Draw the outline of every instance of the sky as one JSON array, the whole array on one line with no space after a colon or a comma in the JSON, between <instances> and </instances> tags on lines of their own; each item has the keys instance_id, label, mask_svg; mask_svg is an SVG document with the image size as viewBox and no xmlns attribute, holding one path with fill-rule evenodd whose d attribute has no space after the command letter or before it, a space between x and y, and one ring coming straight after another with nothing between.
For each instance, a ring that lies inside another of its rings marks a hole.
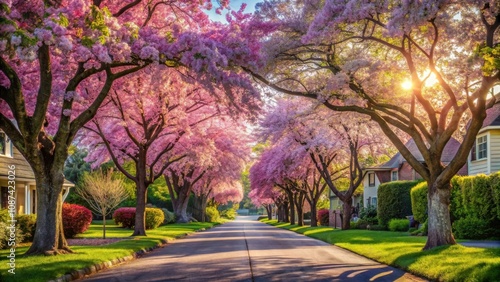
<instances>
[{"instance_id":1,"label":"sky","mask_svg":"<svg viewBox=\"0 0 500 282\"><path fill-rule=\"evenodd\" d=\"M236 11L240 9L242 3L246 3L247 5L245 12L249 13L253 13L255 10L255 4L256 4L262 1L250 0L230 0L230 6L232 10L236 10ZM211 10L206 12L212 20L216 21L225 22L225 15L229 12L226 10L222 11L222 15L218 15L215 13L215 9L218 5L215 0L214 2L213 0L214 6L215 7Z\"/></svg>"}]
</instances>

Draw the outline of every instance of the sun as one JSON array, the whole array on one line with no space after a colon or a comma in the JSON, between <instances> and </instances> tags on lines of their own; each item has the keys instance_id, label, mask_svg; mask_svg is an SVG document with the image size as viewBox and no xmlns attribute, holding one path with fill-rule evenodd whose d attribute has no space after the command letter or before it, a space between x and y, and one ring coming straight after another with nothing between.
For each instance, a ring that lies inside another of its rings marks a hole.
<instances>
[{"instance_id":1,"label":"sun","mask_svg":"<svg viewBox=\"0 0 500 282\"><path fill-rule=\"evenodd\" d=\"M412 88L412 84L411 80L405 80L402 84L401 82L401 87L406 90L408 90Z\"/></svg>"}]
</instances>

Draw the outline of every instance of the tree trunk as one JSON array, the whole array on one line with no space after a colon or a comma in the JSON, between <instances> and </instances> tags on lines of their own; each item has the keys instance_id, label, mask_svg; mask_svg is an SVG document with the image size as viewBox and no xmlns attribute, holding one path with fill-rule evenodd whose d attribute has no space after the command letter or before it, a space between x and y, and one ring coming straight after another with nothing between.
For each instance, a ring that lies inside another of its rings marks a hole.
<instances>
[{"instance_id":1,"label":"tree trunk","mask_svg":"<svg viewBox=\"0 0 500 282\"><path fill-rule=\"evenodd\" d=\"M285 202L283 206L284 220L282 221L288 223L290 222L289 213L289 203L287 202Z\"/></svg>"},{"instance_id":2,"label":"tree trunk","mask_svg":"<svg viewBox=\"0 0 500 282\"><path fill-rule=\"evenodd\" d=\"M62 187L64 179L62 170L54 172L44 167L37 169L33 169L35 175L37 191L36 204L37 202L37 212L36 229L32 244L26 253L28 255L39 255L37 254L52 255L71 252L65 238L62 223Z\"/></svg>"},{"instance_id":3,"label":"tree trunk","mask_svg":"<svg viewBox=\"0 0 500 282\"><path fill-rule=\"evenodd\" d=\"M349 230L350 228L350 224L352 212L352 198L343 202L343 209L342 226L342 230Z\"/></svg>"},{"instance_id":4,"label":"tree trunk","mask_svg":"<svg viewBox=\"0 0 500 282\"><path fill-rule=\"evenodd\" d=\"M289 201L287 201L291 204L289 204L290 218L290 224L293 225L295 224L295 212L294 197L292 192L287 192L287 194Z\"/></svg>"},{"instance_id":5,"label":"tree trunk","mask_svg":"<svg viewBox=\"0 0 500 282\"><path fill-rule=\"evenodd\" d=\"M146 236L146 231L145 216L145 211L147 199L147 187L144 183L138 182L140 183L136 183L137 187L137 199L136 208L135 221L134 232L131 236Z\"/></svg>"},{"instance_id":6,"label":"tree trunk","mask_svg":"<svg viewBox=\"0 0 500 282\"><path fill-rule=\"evenodd\" d=\"M311 209L311 227L316 227L318 226L317 215L317 208L315 202L311 202L313 201L309 202Z\"/></svg>"},{"instance_id":7,"label":"tree trunk","mask_svg":"<svg viewBox=\"0 0 500 282\"><path fill-rule=\"evenodd\" d=\"M272 220L272 206L273 205L269 204L265 206L267 207L266 208L268 220Z\"/></svg>"},{"instance_id":8,"label":"tree trunk","mask_svg":"<svg viewBox=\"0 0 500 282\"><path fill-rule=\"evenodd\" d=\"M106 237L106 214L105 210L102 210L103 218L103 239L107 238Z\"/></svg>"},{"instance_id":9,"label":"tree trunk","mask_svg":"<svg viewBox=\"0 0 500 282\"><path fill-rule=\"evenodd\" d=\"M203 194L199 195L199 196L195 194L194 197L194 202L193 217L197 220L201 222L205 222L206 220L206 208L208 200L208 195Z\"/></svg>"},{"instance_id":10,"label":"tree trunk","mask_svg":"<svg viewBox=\"0 0 500 282\"><path fill-rule=\"evenodd\" d=\"M302 193L297 193L294 195L294 199L293 203L295 204L297 212L297 223L299 226L303 226L304 224L304 219L303 208L305 197L306 196Z\"/></svg>"},{"instance_id":11,"label":"tree trunk","mask_svg":"<svg viewBox=\"0 0 500 282\"><path fill-rule=\"evenodd\" d=\"M428 184L428 238L423 250L427 250L442 245L451 245L456 243L452 233L449 207L450 203L451 189L450 183L449 182L442 187L437 187L436 183Z\"/></svg>"},{"instance_id":12,"label":"tree trunk","mask_svg":"<svg viewBox=\"0 0 500 282\"><path fill-rule=\"evenodd\" d=\"M187 215L187 208L189 199L189 195L185 189L181 189L178 194L177 197L175 204L173 203L174 212L176 217L176 222L179 223L188 223L190 220L188 216Z\"/></svg>"}]
</instances>

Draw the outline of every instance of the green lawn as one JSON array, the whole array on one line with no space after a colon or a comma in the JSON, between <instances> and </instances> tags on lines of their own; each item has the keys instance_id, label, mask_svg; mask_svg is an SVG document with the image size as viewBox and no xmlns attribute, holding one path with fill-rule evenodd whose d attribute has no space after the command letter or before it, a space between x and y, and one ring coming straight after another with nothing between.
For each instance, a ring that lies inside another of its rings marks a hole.
<instances>
[{"instance_id":1,"label":"green lawn","mask_svg":"<svg viewBox=\"0 0 500 282\"><path fill-rule=\"evenodd\" d=\"M427 237L410 236L406 233L384 231L350 230L343 231L327 227L302 227L285 223L279 223L275 220L261 220L264 222L280 228L288 229L335 245L383 263L404 269L417 275L440 281L500 281L500 248L489 249L466 247L459 245L439 247L428 251L421 251L425 244Z\"/></svg>"},{"instance_id":2,"label":"green lawn","mask_svg":"<svg viewBox=\"0 0 500 282\"><path fill-rule=\"evenodd\" d=\"M27 257L21 256L29 247L21 247L16 249L16 266L15 275L8 273L8 265L6 265L8 250L0 250L0 281L11 281L34 282L46 281L55 278L59 277L74 270L81 269L93 264L127 256L136 251L154 246L160 243L162 239L170 239L182 236L204 228L212 227L216 223L191 223L187 224L171 224L160 227L154 230L147 230L147 237L130 237L132 230L124 229L114 225L109 226L107 238L118 237L129 237L131 238L115 243L102 246L72 246L73 254L53 256L37 256ZM78 238L102 238L102 229L101 225L95 222L91 226L87 232L78 236Z\"/></svg>"}]
</instances>

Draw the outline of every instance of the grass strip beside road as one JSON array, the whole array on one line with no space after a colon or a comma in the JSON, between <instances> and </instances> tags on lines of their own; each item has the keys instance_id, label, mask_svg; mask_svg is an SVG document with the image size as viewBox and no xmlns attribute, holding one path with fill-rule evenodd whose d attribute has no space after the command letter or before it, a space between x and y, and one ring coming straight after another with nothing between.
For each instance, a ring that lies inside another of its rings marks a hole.
<instances>
[{"instance_id":1,"label":"grass strip beside road","mask_svg":"<svg viewBox=\"0 0 500 282\"><path fill-rule=\"evenodd\" d=\"M204 228L209 228L217 224L215 223L200 223L177 224L171 224L163 226L153 230L147 230L147 236L130 237L134 230L120 228L116 225L111 225L107 226L107 238L129 238L118 242L107 245L97 246L75 246L71 247L74 253L65 255L49 256L31 256L27 257L22 255L28 248L28 246L16 248L16 267L14 276L7 272L8 268L7 261L8 250L0 250L0 281L4 281L8 282L12 281L33 282L47 281L62 276L75 270L81 269L99 263L131 255L135 252L158 245L163 240L178 238ZM77 238L102 238L102 225L93 223L89 229L84 234L80 234Z\"/></svg>"},{"instance_id":2,"label":"grass strip beside road","mask_svg":"<svg viewBox=\"0 0 500 282\"><path fill-rule=\"evenodd\" d=\"M466 247L460 245L444 246L425 251L421 251L428 237L411 236L405 232L376 231L364 230L348 230L344 231L323 226L317 227L291 225L287 223L279 223L275 220L260 220L263 222L283 229L287 229L343 248L366 257L385 264L400 268L412 273L432 280L445 281L500 281L500 247L491 249Z\"/></svg>"}]
</instances>

